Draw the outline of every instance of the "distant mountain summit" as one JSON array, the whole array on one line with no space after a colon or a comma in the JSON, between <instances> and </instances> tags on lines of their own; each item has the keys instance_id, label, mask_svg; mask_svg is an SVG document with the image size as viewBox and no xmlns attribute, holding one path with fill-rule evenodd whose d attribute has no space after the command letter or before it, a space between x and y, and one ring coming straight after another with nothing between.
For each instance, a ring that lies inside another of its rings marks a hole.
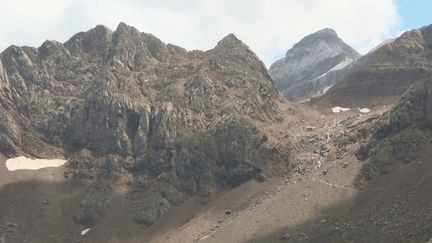
<instances>
[{"instance_id":1,"label":"distant mountain summit","mask_svg":"<svg viewBox=\"0 0 432 243\"><path fill-rule=\"evenodd\" d=\"M318 94L324 89L339 81L343 75L330 75L333 73L346 67L357 60L361 56L355 50L345 43L339 38L334 30L326 28L307 36L302 39L289 50L287 52L285 57L272 64L269 70L271 75L276 82L277 87L288 100L299 101L309 98Z\"/></svg>"}]
</instances>

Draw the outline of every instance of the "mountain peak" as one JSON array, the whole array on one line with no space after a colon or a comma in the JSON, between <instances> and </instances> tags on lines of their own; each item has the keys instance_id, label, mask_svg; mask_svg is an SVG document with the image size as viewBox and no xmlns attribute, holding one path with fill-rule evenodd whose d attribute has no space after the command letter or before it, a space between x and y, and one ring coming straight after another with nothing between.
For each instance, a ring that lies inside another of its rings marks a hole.
<instances>
[{"instance_id":1,"label":"mountain peak","mask_svg":"<svg viewBox=\"0 0 432 243\"><path fill-rule=\"evenodd\" d=\"M254 52L243 42L234 35L235 34L230 33L219 41L216 46L213 50L219 53L221 53L224 58L227 58L239 61L239 59L245 59L245 57L249 57L252 60L261 62Z\"/></svg>"},{"instance_id":2,"label":"mountain peak","mask_svg":"<svg viewBox=\"0 0 432 243\"><path fill-rule=\"evenodd\" d=\"M227 55L228 56L233 56L233 53L237 53L238 56L241 52L243 54L248 53L252 53L255 57L255 53L244 43L234 35L235 34L230 33L219 41L214 49L216 51L221 51Z\"/></svg>"},{"instance_id":3,"label":"mountain peak","mask_svg":"<svg viewBox=\"0 0 432 243\"><path fill-rule=\"evenodd\" d=\"M325 28L306 36L300 40L297 44L294 45L294 47L299 47L303 46L312 45L317 42L320 41L333 42L337 42L341 41L338 36L335 30L329 28Z\"/></svg>"},{"instance_id":4,"label":"mountain peak","mask_svg":"<svg viewBox=\"0 0 432 243\"><path fill-rule=\"evenodd\" d=\"M337 34L335 30L330 28L325 28L320 30L312 34L309 36L313 35L328 36L336 36L337 38Z\"/></svg>"},{"instance_id":5,"label":"mountain peak","mask_svg":"<svg viewBox=\"0 0 432 243\"><path fill-rule=\"evenodd\" d=\"M127 23L121 22L120 22L117 27L115 32L122 33L128 33L133 32L140 33L135 27L125 24Z\"/></svg>"},{"instance_id":6,"label":"mountain peak","mask_svg":"<svg viewBox=\"0 0 432 243\"><path fill-rule=\"evenodd\" d=\"M130 25L129 27L126 23L122 22L118 22L120 23L118 24L116 30L122 29L126 29L130 27Z\"/></svg>"},{"instance_id":7,"label":"mountain peak","mask_svg":"<svg viewBox=\"0 0 432 243\"><path fill-rule=\"evenodd\" d=\"M70 50L76 52L82 51L87 52L92 52L96 51L99 52L103 52L107 49L110 42L111 42L112 32L110 29L102 25L98 25L93 28L89 30L84 32L80 32L76 34L67 41L64 45Z\"/></svg>"},{"instance_id":8,"label":"mountain peak","mask_svg":"<svg viewBox=\"0 0 432 243\"><path fill-rule=\"evenodd\" d=\"M240 41L235 34L231 33L228 34L228 35L221 39L223 40L220 41L229 41L227 40L232 41Z\"/></svg>"},{"instance_id":9,"label":"mountain peak","mask_svg":"<svg viewBox=\"0 0 432 243\"><path fill-rule=\"evenodd\" d=\"M269 70L278 87L287 99L295 101L305 100L320 92L325 88L323 85L331 85L337 79L334 79L319 83L318 79L325 77L329 72L342 69L346 67L359 58L360 56L357 52L339 38L334 30L329 28L325 28L309 35L303 38L290 49L287 52L285 57L272 64ZM316 85L311 85L311 82L316 82Z\"/></svg>"},{"instance_id":10,"label":"mountain peak","mask_svg":"<svg viewBox=\"0 0 432 243\"><path fill-rule=\"evenodd\" d=\"M142 39L141 32L137 29L135 27L131 26L128 25L123 22L120 22L117 27L113 34L113 36L112 40L114 44L124 43L128 43L130 44L134 42L139 43Z\"/></svg>"},{"instance_id":11,"label":"mountain peak","mask_svg":"<svg viewBox=\"0 0 432 243\"><path fill-rule=\"evenodd\" d=\"M217 44L216 49L223 47L229 47L231 48L235 46L244 46L244 43L240 40L232 33L229 34L220 40Z\"/></svg>"},{"instance_id":12,"label":"mountain peak","mask_svg":"<svg viewBox=\"0 0 432 243\"><path fill-rule=\"evenodd\" d=\"M407 48L412 50L416 49L419 53L423 52L424 48L428 48L432 47L432 25L431 25L420 28L409 31L408 31L404 33L398 38L393 42L395 47L396 46L403 48Z\"/></svg>"},{"instance_id":13,"label":"mountain peak","mask_svg":"<svg viewBox=\"0 0 432 243\"><path fill-rule=\"evenodd\" d=\"M104 33L112 32L112 30L105 26L100 24L96 25L92 30L93 30L97 32L106 32Z\"/></svg>"}]
</instances>

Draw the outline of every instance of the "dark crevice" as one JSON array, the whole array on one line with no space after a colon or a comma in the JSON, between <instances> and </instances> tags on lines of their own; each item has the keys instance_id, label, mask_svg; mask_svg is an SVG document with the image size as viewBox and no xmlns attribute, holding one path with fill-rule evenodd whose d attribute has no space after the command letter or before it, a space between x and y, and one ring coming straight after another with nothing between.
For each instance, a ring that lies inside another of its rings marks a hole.
<instances>
[{"instance_id":1,"label":"dark crevice","mask_svg":"<svg viewBox=\"0 0 432 243\"><path fill-rule=\"evenodd\" d=\"M133 140L137 132L139 125L139 118L140 120L139 114L135 113L136 112L131 112L128 114L127 131L128 137L132 140Z\"/></svg>"}]
</instances>

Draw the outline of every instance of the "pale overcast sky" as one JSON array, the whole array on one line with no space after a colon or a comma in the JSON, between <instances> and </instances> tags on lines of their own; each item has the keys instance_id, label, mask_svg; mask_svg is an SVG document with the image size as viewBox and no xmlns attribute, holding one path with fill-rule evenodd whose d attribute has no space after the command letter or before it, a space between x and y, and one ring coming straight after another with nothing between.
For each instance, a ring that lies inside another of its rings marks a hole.
<instances>
[{"instance_id":1,"label":"pale overcast sky","mask_svg":"<svg viewBox=\"0 0 432 243\"><path fill-rule=\"evenodd\" d=\"M120 21L133 26L141 31L154 34L166 43L172 43L186 48L207 50L215 46L218 40L229 33L233 33L247 44L269 65L276 59L282 57L291 46L304 36L320 29L327 27L335 29L341 38L363 54L384 40L399 34L408 27L422 27L408 24L410 16L416 16L405 0L207 0L116 0L0 0L0 51L12 44L38 46L46 39L64 42L77 32L88 30L98 24L102 24L114 30ZM432 7L432 0L425 0L418 6L424 10L424 24L431 20L429 12Z\"/></svg>"}]
</instances>

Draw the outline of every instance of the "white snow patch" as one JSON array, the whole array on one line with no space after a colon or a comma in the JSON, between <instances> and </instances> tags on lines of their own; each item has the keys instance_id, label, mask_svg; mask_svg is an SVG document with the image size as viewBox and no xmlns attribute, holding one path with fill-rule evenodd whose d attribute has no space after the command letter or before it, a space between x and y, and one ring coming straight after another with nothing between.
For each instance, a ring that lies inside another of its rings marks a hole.
<instances>
[{"instance_id":1,"label":"white snow patch","mask_svg":"<svg viewBox=\"0 0 432 243\"><path fill-rule=\"evenodd\" d=\"M320 91L320 95L322 95L326 94L328 90L334 86L335 85L331 85L326 87Z\"/></svg>"},{"instance_id":2,"label":"white snow patch","mask_svg":"<svg viewBox=\"0 0 432 243\"><path fill-rule=\"evenodd\" d=\"M299 101L298 103L302 104L305 103L309 102L311 99L312 98L316 98L321 96L325 94L330 88L334 86L335 85L332 85L325 87L317 92L311 96L312 97L304 100Z\"/></svg>"},{"instance_id":3,"label":"white snow patch","mask_svg":"<svg viewBox=\"0 0 432 243\"><path fill-rule=\"evenodd\" d=\"M336 70L340 70L346 67L352 63L353 63L353 60L349 58L344 58L343 60L327 72L335 71Z\"/></svg>"},{"instance_id":4,"label":"white snow patch","mask_svg":"<svg viewBox=\"0 0 432 243\"><path fill-rule=\"evenodd\" d=\"M329 73L333 71L340 70L346 67L352 63L353 63L353 60L349 58L344 58L342 61L326 72L314 79L318 79L321 78L325 76Z\"/></svg>"},{"instance_id":5,"label":"white snow patch","mask_svg":"<svg viewBox=\"0 0 432 243\"><path fill-rule=\"evenodd\" d=\"M89 232L90 230L90 228L86 228L88 229L84 229L81 233L80 232L81 236L83 236Z\"/></svg>"},{"instance_id":6,"label":"white snow patch","mask_svg":"<svg viewBox=\"0 0 432 243\"><path fill-rule=\"evenodd\" d=\"M359 112L362 113L368 113L372 111L368 108L358 108Z\"/></svg>"},{"instance_id":7,"label":"white snow patch","mask_svg":"<svg viewBox=\"0 0 432 243\"><path fill-rule=\"evenodd\" d=\"M57 167L63 166L67 161L68 160L56 159L35 159L27 158L23 156L13 158L6 160L6 166L9 171L22 170L36 170L44 168Z\"/></svg>"},{"instance_id":8,"label":"white snow patch","mask_svg":"<svg viewBox=\"0 0 432 243\"><path fill-rule=\"evenodd\" d=\"M342 112L349 111L352 109L350 108L345 108L337 106L335 107L333 107L332 110L333 113L338 113Z\"/></svg>"}]
</instances>

